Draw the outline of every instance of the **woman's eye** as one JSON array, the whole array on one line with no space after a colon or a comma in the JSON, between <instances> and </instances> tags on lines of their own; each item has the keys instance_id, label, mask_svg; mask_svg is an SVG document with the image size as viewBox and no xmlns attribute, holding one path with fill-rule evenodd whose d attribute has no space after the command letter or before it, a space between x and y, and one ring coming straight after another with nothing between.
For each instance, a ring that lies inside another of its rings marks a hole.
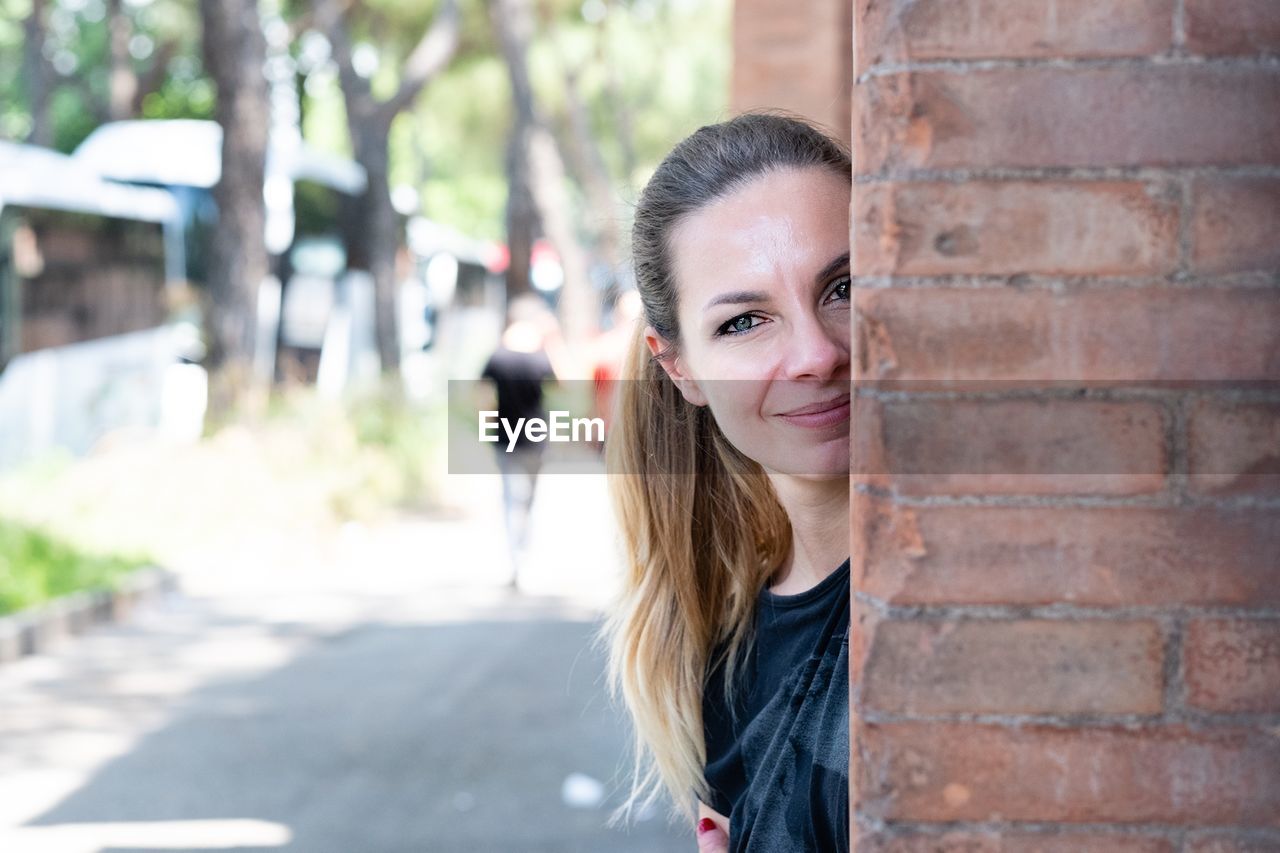
<instances>
[{"instance_id":1,"label":"woman's eye","mask_svg":"<svg viewBox=\"0 0 1280 853\"><path fill-rule=\"evenodd\" d=\"M749 331L759 324L754 321L760 319L754 315L748 314L744 314L736 317L721 325L717 330L717 335L730 335L741 334Z\"/></svg>"},{"instance_id":2,"label":"woman's eye","mask_svg":"<svg viewBox=\"0 0 1280 853\"><path fill-rule=\"evenodd\" d=\"M850 297L851 277L846 275L836 279L830 291L831 296L835 299L840 300L848 300Z\"/></svg>"}]
</instances>

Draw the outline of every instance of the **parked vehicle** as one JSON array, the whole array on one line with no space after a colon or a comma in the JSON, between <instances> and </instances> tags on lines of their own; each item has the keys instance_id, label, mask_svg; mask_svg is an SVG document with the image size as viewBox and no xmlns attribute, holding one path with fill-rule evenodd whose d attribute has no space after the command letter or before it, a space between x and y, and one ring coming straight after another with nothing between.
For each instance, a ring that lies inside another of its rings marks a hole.
<instances>
[{"instance_id":1,"label":"parked vehicle","mask_svg":"<svg viewBox=\"0 0 1280 853\"><path fill-rule=\"evenodd\" d=\"M49 149L0 142L0 469L10 467L58 446L76 454L85 452L109 432L134 427L176 436L198 432L203 416L203 374L193 374L183 363L198 355L199 336L193 323L171 322L183 285L186 262L181 208L171 193L159 189L127 186L108 181L83 164Z\"/></svg>"},{"instance_id":2,"label":"parked vehicle","mask_svg":"<svg viewBox=\"0 0 1280 853\"><path fill-rule=\"evenodd\" d=\"M342 385L353 368L367 362L372 345L372 315L363 311L366 286L359 275L350 282L339 227L343 198L362 193L367 183L364 169L352 160L323 152L296 139L274 138L268 149L264 195L267 215L265 235L273 276L262 285L258 360L271 378L289 378L309 382L317 380L324 343L342 337L332 328L351 329L353 309L357 316L337 372ZM211 193L221 174L222 128L214 122L194 120L138 120L105 123L88 136L74 152L74 159L109 179L141 186L163 187L173 194L181 210L187 262L186 277L198 286L206 282L208 233L218 213Z\"/></svg>"}]
</instances>

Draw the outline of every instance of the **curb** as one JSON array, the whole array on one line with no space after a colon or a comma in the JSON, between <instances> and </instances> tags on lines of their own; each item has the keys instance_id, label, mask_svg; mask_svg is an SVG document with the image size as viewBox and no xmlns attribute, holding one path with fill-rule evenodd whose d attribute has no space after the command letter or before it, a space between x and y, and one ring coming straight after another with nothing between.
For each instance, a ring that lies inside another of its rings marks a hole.
<instances>
[{"instance_id":1,"label":"curb","mask_svg":"<svg viewBox=\"0 0 1280 853\"><path fill-rule=\"evenodd\" d=\"M82 633L94 625L123 621L135 607L177 589L177 576L171 571L158 567L149 567L131 573L114 589L87 590L70 594L40 605L0 617L0 665L45 652L64 639Z\"/></svg>"}]
</instances>

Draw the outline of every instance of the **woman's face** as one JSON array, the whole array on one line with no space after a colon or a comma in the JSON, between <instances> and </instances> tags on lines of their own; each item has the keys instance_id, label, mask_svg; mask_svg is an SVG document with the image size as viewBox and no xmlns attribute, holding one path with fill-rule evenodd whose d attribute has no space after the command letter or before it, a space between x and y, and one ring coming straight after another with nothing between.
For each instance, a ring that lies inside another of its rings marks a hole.
<instances>
[{"instance_id":1,"label":"woman's face","mask_svg":"<svg viewBox=\"0 0 1280 853\"><path fill-rule=\"evenodd\" d=\"M735 447L769 471L812 479L846 477L849 471L850 332L849 225L850 181L826 168L794 168L767 173L687 216L671 235L671 255L677 288L680 335L675 356L662 362L690 404L709 405L718 425ZM659 352L666 343L651 327L644 332L651 351Z\"/></svg>"}]
</instances>

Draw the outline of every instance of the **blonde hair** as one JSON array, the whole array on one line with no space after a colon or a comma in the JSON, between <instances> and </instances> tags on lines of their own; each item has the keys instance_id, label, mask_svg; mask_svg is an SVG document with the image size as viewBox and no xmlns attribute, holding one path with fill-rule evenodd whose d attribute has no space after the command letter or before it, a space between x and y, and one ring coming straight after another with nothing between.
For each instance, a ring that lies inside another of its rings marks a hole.
<instances>
[{"instance_id":1,"label":"blonde hair","mask_svg":"<svg viewBox=\"0 0 1280 853\"><path fill-rule=\"evenodd\" d=\"M791 549L792 527L762 467L738 451L725 437L706 408L688 404L659 362L678 348L677 291L670 255L670 234L685 217L761 175L782 168L819 168L852 178L848 149L804 120L773 112L748 114L702 128L677 145L661 163L641 194L632 231L632 256L645 319L669 346L666 351L651 357L641 336L633 342L606 451L612 500L621 527L626 566L621 597L606 624L611 687L624 699L634 722L636 761L630 794L614 819L626 817L638 806L653 804L665 788L678 815L694 816L694 798L709 799L701 700L713 667L725 664L725 699L731 698L739 655L749 644L756 597Z\"/></svg>"},{"instance_id":2,"label":"blonde hair","mask_svg":"<svg viewBox=\"0 0 1280 853\"><path fill-rule=\"evenodd\" d=\"M626 558L622 595L605 627L610 640L609 671L613 692L624 699L634 722L635 765L630 794L616 817L625 817L634 807L652 805L666 789L679 815L693 817L695 798L710 799L703 771L706 759L701 702L714 648L723 644L726 696L731 692L739 651L748 640L755 598L791 548L791 526L762 468L729 444L706 409L688 404L655 358L649 358L643 340L637 336L625 375L636 379L622 383L616 424L607 448L611 495L621 529Z\"/></svg>"}]
</instances>

